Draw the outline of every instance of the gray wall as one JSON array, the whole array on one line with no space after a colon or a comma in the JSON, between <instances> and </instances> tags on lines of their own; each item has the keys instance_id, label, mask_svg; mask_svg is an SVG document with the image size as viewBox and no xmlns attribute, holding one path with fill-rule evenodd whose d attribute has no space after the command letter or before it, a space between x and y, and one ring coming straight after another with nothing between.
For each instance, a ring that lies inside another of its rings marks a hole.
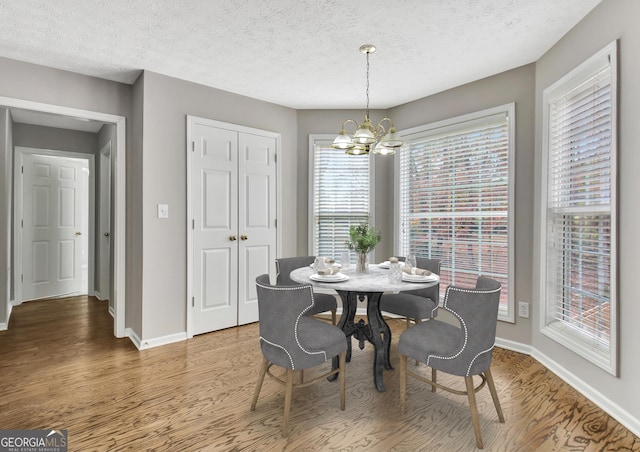
<instances>
[{"instance_id":1,"label":"gray wall","mask_svg":"<svg viewBox=\"0 0 640 452\"><path fill-rule=\"evenodd\" d=\"M296 164L296 114L295 110L150 72L145 70L143 92L143 123L142 226L143 259L142 266L142 340L181 333L186 330L186 239L187 235L186 226L186 115L192 115L265 130L281 133L282 150L278 158L284 169L280 177L285 206L295 205L297 185L296 173L292 170ZM296 230L295 209L283 208L283 218L277 219L284 238L281 251L285 254L294 254ZM169 219L157 219L156 205L163 202L169 205Z\"/></svg>"},{"instance_id":2,"label":"gray wall","mask_svg":"<svg viewBox=\"0 0 640 452\"><path fill-rule=\"evenodd\" d=\"M633 0L604 0L538 61L536 67L536 82L535 205L536 221L534 249L535 256L533 286L533 305L534 322L539 323L539 237L540 181L542 170L540 162L541 148L541 138L542 94L544 89L552 84L592 55L613 41L619 38L619 63L618 196L618 287L620 348L619 352L620 376L615 377L547 338L535 328L532 335L532 345L544 355L563 366L590 386L597 389L613 405L626 410L638 425L640 417L640 385L638 379L640 368L637 346L640 342L640 329L637 325L640 313L636 283L640 269L640 235L640 210L638 206L638 194L640 190L640 153L637 127L640 123L640 59L637 54L640 47L640 28L637 23L640 16L640 2Z\"/></svg>"},{"instance_id":3,"label":"gray wall","mask_svg":"<svg viewBox=\"0 0 640 452\"><path fill-rule=\"evenodd\" d=\"M127 206L126 211L128 228L126 242L127 258L136 264L127 266L127 274L126 311L127 327L136 333L139 339L142 329L142 291L143 269L143 214L142 184L143 174L143 132L144 82L145 78L143 72L138 78L132 88L132 118L128 125L127 136L136 152L127 154L127 174L126 178L127 190ZM130 298L138 301L135 303L129 302Z\"/></svg>"},{"instance_id":4,"label":"gray wall","mask_svg":"<svg viewBox=\"0 0 640 452\"><path fill-rule=\"evenodd\" d=\"M14 123L13 129L14 139L14 146L28 147L33 148L91 154L95 155L97 149L98 137L96 133L62 129L28 124Z\"/></svg>"}]
</instances>

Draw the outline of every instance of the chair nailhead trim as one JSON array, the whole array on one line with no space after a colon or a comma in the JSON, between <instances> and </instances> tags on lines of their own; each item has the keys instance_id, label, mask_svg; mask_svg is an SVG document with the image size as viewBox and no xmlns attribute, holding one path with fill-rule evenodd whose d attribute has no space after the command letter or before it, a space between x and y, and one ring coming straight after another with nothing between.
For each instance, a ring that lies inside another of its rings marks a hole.
<instances>
[{"instance_id":1,"label":"chair nailhead trim","mask_svg":"<svg viewBox=\"0 0 640 452\"><path fill-rule=\"evenodd\" d=\"M312 287L311 285L289 286L280 286L264 285L259 283L255 283L260 287L270 290L281 291L304 290L309 290L312 301L310 305L301 312L296 319L294 327L294 336L297 344L300 350L309 355L317 355L322 354L324 358L324 361L327 361L326 351L311 352L302 347L298 335L298 328L299 320L303 317L305 312L312 308L315 304ZM261 336L260 339L263 340L271 345L275 346L284 350L288 355L292 370L296 370L294 362L292 357L288 350L284 347L269 341Z\"/></svg>"},{"instance_id":2,"label":"chair nailhead trim","mask_svg":"<svg viewBox=\"0 0 640 452\"><path fill-rule=\"evenodd\" d=\"M443 308L454 315L460 322L465 335L463 347L454 355L450 356L427 355L426 363L427 367L431 358L449 360L457 358L466 348L468 341L468 332L466 324L461 316L455 311L448 306L449 295L450 291L456 291L464 293L481 294L495 293L501 290L500 287L492 290L472 289L467 289L450 286L446 288L445 298L443 304ZM467 369L466 375L469 376L470 369L477 357L487 352L492 350L494 346L489 349L478 353L471 361Z\"/></svg>"},{"instance_id":3,"label":"chair nailhead trim","mask_svg":"<svg viewBox=\"0 0 640 452\"><path fill-rule=\"evenodd\" d=\"M493 350L494 346L493 344L490 348L480 352L476 354L472 360L470 362L466 373L466 377L470 375L471 368L477 358L482 355Z\"/></svg>"}]
</instances>

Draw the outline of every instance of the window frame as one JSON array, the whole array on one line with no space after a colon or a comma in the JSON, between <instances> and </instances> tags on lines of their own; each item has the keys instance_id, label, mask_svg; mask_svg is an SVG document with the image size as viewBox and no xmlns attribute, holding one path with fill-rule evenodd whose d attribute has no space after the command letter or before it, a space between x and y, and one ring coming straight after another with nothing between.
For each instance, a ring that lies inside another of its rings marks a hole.
<instances>
[{"instance_id":1,"label":"window frame","mask_svg":"<svg viewBox=\"0 0 640 452\"><path fill-rule=\"evenodd\" d=\"M516 125L515 108L515 103L510 103L474 112L400 131L406 146L412 135L416 137L435 134L437 130L449 130L453 133L469 121L478 121L499 114L505 114L508 119L508 176L507 225L508 229L507 246L508 250L507 277L509 289L506 308L501 304L498 314L498 320L511 323L515 322L515 232L515 129ZM400 162L397 158L394 164L394 199L395 205L394 226L394 253L398 253L400 246L400 198L401 194L400 185ZM400 152L404 152L404 146Z\"/></svg>"},{"instance_id":2,"label":"window frame","mask_svg":"<svg viewBox=\"0 0 640 452\"><path fill-rule=\"evenodd\" d=\"M570 350L613 375L618 377L618 318L617 311L618 303L617 280L617 197L618 175L617 163L618 146L617 142L618 80L617 41L614 41L590 57L544 90L542 97L541 199L540 204L540 259L539 263L540 317L539 326L541 333ZM548 294L547 262L548 216L549 205L548 200L549 163L550 157L550 103L592 77L604 58L609 58L611 103L610 174L611 174L609 212L611 240L610 247L610 286L609 347L599 344L592 338L555 318L556 303Z\"/></svg>"},{"instance_id":3,"label":"window frame","mask_svg":"<svg viewBox=\"0 0 640 452\"><path fill-rule=\"evenodd\" d=\"M309 134L309 147L308 156L309 160L308 189L308 249L309 255L315 255L316 242L315 237L315 230L316 226L314 206L315 202L315 192L314 188L315 182L315 150L317 145L329 148L333 142L335 135L325 134ZM375 226L375 214L374 210L375 206L375 184L374 180L375 170L375 159L372 154L349 156L355 158L365 158L369 159L369 185L368 189L369 197L369 221L372 226ZM371 252L370 259L375 260L375 250ZM334 149L338 153L344 153L344 150Z\"/></svg>"}]
</instances>

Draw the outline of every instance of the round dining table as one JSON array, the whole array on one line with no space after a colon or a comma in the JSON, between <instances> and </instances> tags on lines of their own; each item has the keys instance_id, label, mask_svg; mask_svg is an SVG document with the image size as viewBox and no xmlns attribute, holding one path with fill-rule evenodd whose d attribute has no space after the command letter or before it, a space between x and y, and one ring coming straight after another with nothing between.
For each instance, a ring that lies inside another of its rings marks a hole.
<instances>
[{"instance_id":1,"label":"round dining table","mask_svg":"<svg viewBox=\"0 0 640 452\"><path fill-rule=\"evenodd\" d=\"M389 270L376 265L370 265L367 273L357 273L355 267L343 268L338 275L342 274L349 278L344 280L334 277L331 282L319 281L310 278L317 278L315 270L310 267L298 268L291 272L290 276L293 281L302 284L310 284L315 288L336 290L342 301L342 312L338 325L346 335L348 344L347 361L351 359L351 337L354 336L359 342L359 348L363 349L366 341L370 342L374 348L373 378L377 390L384 393L383 369L392 370L390 359L391 331L383 317L380 308L380 299L385 292L392 293L431 287L441 282L437 274L427 281L415 282L391 282L389 276ZM363 301L367 298L367 322L362 319L355 321L358 300ZM338 368L338 360L336 356L332 362L332 369ZM330 377L335 380L337 374Z\"/></svg>"}]
</instances>

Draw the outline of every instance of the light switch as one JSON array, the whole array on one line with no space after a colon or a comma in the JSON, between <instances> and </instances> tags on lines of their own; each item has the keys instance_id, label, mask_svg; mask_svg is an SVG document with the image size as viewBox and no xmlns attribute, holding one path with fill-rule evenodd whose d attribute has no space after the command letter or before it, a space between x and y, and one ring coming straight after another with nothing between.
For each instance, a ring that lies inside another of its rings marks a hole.
<instances>
[{"instance_id":1,"label":"light switch","mask_svg":"<svg viewBox=\"0 0 640 452\"><path fill-rule=\"evenodd\" d=\"M168 205L166 204L158 204L157 206L158 218L162 218L161 219L170 217L169 216Z\"/></svg>"}]
</instances>

